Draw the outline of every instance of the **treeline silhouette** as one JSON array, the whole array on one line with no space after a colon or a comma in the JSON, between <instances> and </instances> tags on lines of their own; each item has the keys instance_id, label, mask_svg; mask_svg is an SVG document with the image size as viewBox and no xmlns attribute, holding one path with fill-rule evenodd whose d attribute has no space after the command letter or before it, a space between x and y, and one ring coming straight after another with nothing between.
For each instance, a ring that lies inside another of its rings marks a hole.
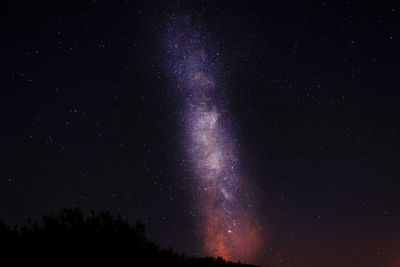
<instances>
[{"instance_id":1,"label":"treeline silhouette","mask_svg":"<svg viewBox=\"0 0 400 267\"><path fill-rule=\"evenodd\" d=\"M12 228L0 220L0 240L1 254L0 259L3 263L8 262L13 264L8 266L84 266L93 266L97 265L104 266L153 266L251 266L243 264L228 262L221 258L213 258L209 257L203 258L186 257L175 252L171 249L161 249L159 245L147 239L144 225L139 222L135 225L131 225L125 220L120 217L114 217L108 212L95 213L91 212L87 217L80 209L64 209L56 214L48 214L42 215L42 223L33 223L29 220L24 226Z\"/></svg>"}]
</instances>

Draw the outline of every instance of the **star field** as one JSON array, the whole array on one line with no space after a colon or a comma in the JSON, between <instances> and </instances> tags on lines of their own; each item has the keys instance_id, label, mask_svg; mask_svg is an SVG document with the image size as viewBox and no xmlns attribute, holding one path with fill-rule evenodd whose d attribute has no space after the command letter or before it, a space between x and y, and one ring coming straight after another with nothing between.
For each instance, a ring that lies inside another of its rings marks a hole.
<instances>
[{"instance_id":1,"label":"star field","mask_svg":"<svg viewBox=\"0 0 400 267\"><path fill-rule=\"evenodd\" d=\"M133 223L138 219L144 223L150 239L179 252L194 256L219 255L265 266L395 266L399 264L400 188L398 163L400 159L399 95L400 29L398 4L386 2L357 4L353 1L266 1L260 2L226 1L125 1L121 2L87 1L47 3L4 1L0 3L0 198L0 217L11 225L22 225L28 216L36 220L41 213L57 211L65 207L78 207L84 210L106 210L123 216Z\"/></svg>"},{"instance_id":2,"label":"star field","mask_svg":"<svg viewBox=\"0 0 400 267\"><path fill-rule=\"evenodd\" d=\"M179 96L183 99L183 115L185 124L186 146L187 153L193 174L184 182L195 188L196 196L193 200L200 210L199 221L205 249L209 255L218 256L234 261L254 261L254 256L260 246L261 240L260 234L261 230L252 208L252 201L244 196L251 194L240 176L240 165L234 136L230 131L222 107L218 103L218 98L225 98L213 75L212 65L216 65L207 54L207 45L203 44L204 40L191 23L189 17L180 18L172 15L168 33L168 41L169 67L176 78L174 83Z\"/></svg>"}]
</instances>

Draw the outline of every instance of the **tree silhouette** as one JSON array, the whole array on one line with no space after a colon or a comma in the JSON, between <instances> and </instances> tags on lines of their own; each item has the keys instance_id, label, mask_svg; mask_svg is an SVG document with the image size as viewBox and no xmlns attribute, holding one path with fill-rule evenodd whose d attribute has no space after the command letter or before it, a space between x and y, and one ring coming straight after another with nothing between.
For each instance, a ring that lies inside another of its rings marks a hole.
<instances>
[{"instance_id":1,"label":"tree silhouette","mask_svg":"<svg viewBox=\"0 0 400 267\"><path fill-rule=\"evenodd\" d=\"M30 266L34 265L49 266L59 266L84 265L88 266L101 265L117 266L122 264L130 266L220 266L235 265L246 266L239 263L228 262L221 258L192 258L177 254L171 249L161 249L159 245L147 239L144 226L139 222L132 226L125 220L120 217L115 218L108 212L97 213L92 212L86 217L80 209L64 209L57 214L43 214L41 223L32 223L29 219L26 225L19 228L12 228L0 220L0 243L3 262L10 262L14 266Z\"/></svg>"}]
</instances>

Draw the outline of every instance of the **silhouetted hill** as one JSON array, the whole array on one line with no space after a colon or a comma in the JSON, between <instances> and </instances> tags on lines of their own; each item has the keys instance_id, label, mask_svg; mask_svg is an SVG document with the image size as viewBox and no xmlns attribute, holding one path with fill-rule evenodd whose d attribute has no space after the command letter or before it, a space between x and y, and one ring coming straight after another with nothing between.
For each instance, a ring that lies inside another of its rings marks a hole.
<instances>
[{"instance_id":1,"label":"silhouetted hill","mask_svg":"<svg viewBox=\"0 0 400 267\"><path fill-rule=\"evenodd\" d=\"M33 223L28 220L27 224L20 228L11 228L2 221L0 223L0 233L1 261L12 263L12 266L65 266L78 265L93 266L97 265L106 266L116 266L121 265L130 266L255 266L229 262L221 258L192 258L177 254L171 249L165 250L155 243L147 239L143 224L139 223L133 226L120 217L115 218L108 212L97 213L92 212L86 217L80 209L65 209L57 214L42 215L42 223Z\"/></svg>"}]
</instances>

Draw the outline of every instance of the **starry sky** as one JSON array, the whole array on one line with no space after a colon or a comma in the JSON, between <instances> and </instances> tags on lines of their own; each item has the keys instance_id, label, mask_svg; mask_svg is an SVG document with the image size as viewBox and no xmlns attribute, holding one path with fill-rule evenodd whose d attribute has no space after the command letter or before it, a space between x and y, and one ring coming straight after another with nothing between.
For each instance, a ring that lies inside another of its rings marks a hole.
<instances>
[{"instance_id":1,"label":"starry sky","mask_svg":"<svg viewBox=\"0 0 400 267\"><path fill-rule=\"evenodd\" d=\"M351 1L171 1L55 1L38 3L18 1L1 1L0 7L0 216L11 225L22 225L27 217L38 219L42 213L57 211L65 207L76 207L86 210L105 210L122 215L132 223L141 220L145 225L150 239L179 252L194 256L218 255L266 266L398 266L400 262L400 172L398 165L400 158L399 90L400 86L400 6L394 2L379 1L373 5Z\"/></svg>"}]
</instances>

